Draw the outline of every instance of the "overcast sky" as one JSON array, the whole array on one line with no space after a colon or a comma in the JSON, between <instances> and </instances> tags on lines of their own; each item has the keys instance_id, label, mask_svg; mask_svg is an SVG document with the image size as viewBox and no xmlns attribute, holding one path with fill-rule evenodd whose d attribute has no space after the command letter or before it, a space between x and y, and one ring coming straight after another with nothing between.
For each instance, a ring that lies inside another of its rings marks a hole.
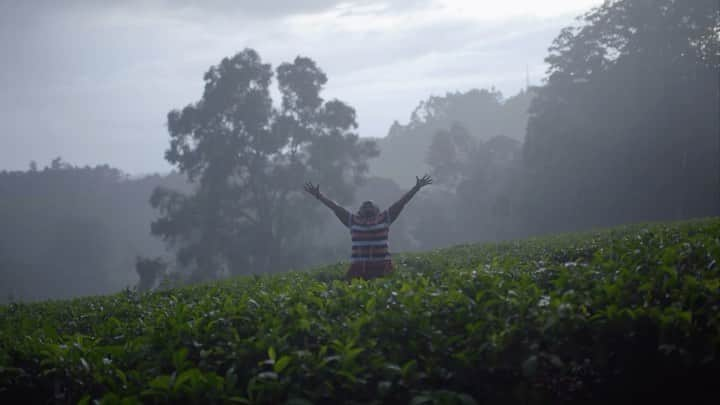
<instances>
[{"instance_id":1,"label":"overcast sky","mask_svg":"<svg viewBox=\"0 0 720 405\"><path fill-rule=\"evenodd\" d=\"M132 174L169 171L163 156L168 140L165 122L167 112L200 99L203 73L212 65L248 46L275 66L300 54L313 58L329 77L325 98L339 98L357 109L360 136L385 136L393 119L405 124L414 106L432 94L494 86L510 97L524 87L527 65L532 83L539 83L546 69L543 60L548 46L562 27L572 23L574 17L600 4L602 0L419 0L357 1L313 0L188 0L160 1L0 0L0 169L26 169L33 159L43 168L56 155L75 165L107 163Z\"/></svg>"}]
</instances>

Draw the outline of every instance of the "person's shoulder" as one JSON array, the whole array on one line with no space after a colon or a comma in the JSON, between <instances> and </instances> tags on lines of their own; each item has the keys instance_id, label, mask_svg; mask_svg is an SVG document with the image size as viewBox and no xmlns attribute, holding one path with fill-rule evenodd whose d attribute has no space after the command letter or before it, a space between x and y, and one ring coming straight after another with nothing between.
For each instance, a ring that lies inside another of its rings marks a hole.
<instances>
[{"instance_id":1,"label":"person's shoulder","mask_svg":"<svg viewBox=\"0 0 720 405\"><path fill-rule=\"evenodd\" d=\"M376 218L377 223L387 222L391 220L391 216L388 208L380 213L378 215Z\"/></svg>"}]
</instances>

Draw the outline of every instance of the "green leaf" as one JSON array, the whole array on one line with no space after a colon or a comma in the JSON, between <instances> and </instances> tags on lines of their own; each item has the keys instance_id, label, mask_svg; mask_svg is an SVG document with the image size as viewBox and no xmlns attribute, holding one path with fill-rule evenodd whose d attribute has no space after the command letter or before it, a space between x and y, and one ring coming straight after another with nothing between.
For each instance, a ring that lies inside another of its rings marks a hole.
<instances>
[{"instance_id":1,"label":"green leaf","mask_svg":"<svg viewBox=\"0 0 720 405\"><path fill-rule=\"evenodd\" d=\"M462 405L477 405L477 402L470 395L464 394L458 394L457 397L460 401Z\"/></svg>"},{"instance_id":2,"label":"green leaf","mask_svg":"<svg viewBox=\"0 0 720 405\"><path fill-rule=\"evenodd\" d=\"M232 367L227 370L227 371L225 375L225 386L231 388L237 386L238 381L238 377L233 367Z\"/></svg>"},{"instance_id":3,"label":"green leaf","mask_svg":"<svg viewBox=\"0 0 720 405\"><path fill-rule=\"evenodd\" d=\"M376 304L376 300L375 295L368 300L366 304L366 308L367 312L373 312L375 309Z\"/></svg>"},{"instance_id":4,"label":"green leaf","mask_svg":"<svg viewBox=\"0 0 720 405\"><path fill-rule=\"evenodd\" d=\"M190 382L190 385L194 385L199 379L202 373L199 369L193 368L194 369L189 369L181 373L176 379L174 385L176 387L181 387L187 383L185 382Z\"/></svg>"},{"instance_id":5,"label":"green leaf","mask_svg":"<svg viewBox=\"0 0 720 405\"><path fill-rule=\"evenodd\" d=\"M167 391L170 389L171 381L171 377L168 375L162 375L155 378L148 383L149 387L159 390L163 391Z\"/></svg>"},{"instance_id":6,"label":"green leaf","mask_svg":"<svg viewBox=\"0 0 720 405\"><path fill-rule=\"evenodd\" d=\"M121 370L117 368L113 370L115 371L114 372L118 378L119 378L123 385L127 385L127 378L124 372Z\"/></svg>"},{"instance_id":7,"label":"green leaf","mask_svg":"<svg viewBox=\"0 0 720 405\"><path fill-rule=\"evenodd\" d=\"M413 397L411 401L410 400L410 405L421 405L430 403L434 403L433 398L426 395L418 395L414 397Z\"/></svg>"},{"instance_id":8,"label":"green leaf","mask_svg":"<svg viewBox=\"0 0 720 405\"><path fill-rule=\"evenodd\" d=\"M310 401L306 399L298 398L289 398L285 403L285 405L313 405L313 402Z\"/></svg>"},{"instance_id":9,"label":"green leaf","mask_svg":"<svg viewBox=\"0 0 720 405\"><path fill-rule=\"evenodd\" d=\"M548 359L552 365L558 368L560 368L564 367L564 363L560 358L559 356L552 354L551 354L547 356Z\"/></svg>"},{"instance_id":10,"label":"green leaf","mask_svg":"<svg viewBox=\"0 0 720 405\"><path fill-rule=\"evenodd\" d=\"M292 359L291 357L286 355L287 356L283 356L275 363L273 368L276 373L282 373L282 372L290 363Z\"/></svg>"},{"instance_id":11,"label":"green leaf","mask_svg":"<svg viewBox=\"0 0 720 405\"><path fill-rule=\"evenodd\" d=\"M173 364L176 370L181 371L185 368L186 360L185 362L186 357L187 359L188 349L184 347L174 352L172 358Z\"/></svg>"},{"instance_id":12,"label":"green leaf","mask_svg":"<svg viewBox=\"0 0 720 405\"><path fill-rule=\"evenodd\" d=\"M414 373L417 368L417 363L414 359L405 363L402 367L402 375L404 379L406 379L411 375L409 374Z\"/></svg>"},{"instance_id":13,"label":"green leaf","mask_svg":"<svg viewBox=\"0 0 720 405\"><path fill-rule=\"evenodd\" d=\"M527 359L523 362L522 367L523 374L527 377L534 377L537 371L538 365L538 359L536 355L532 355Z\"/></svg>"},{"instance_id":14,"label":"green leaf","mask_svg":"<svg viewBox=\"0 0 720 405\"><path fill-rule=\"evenodd\" d=\"M278 378L278 374L274 372L260 372L257 377L260 379L277 380Z\"/></svg>"}]
</instances>

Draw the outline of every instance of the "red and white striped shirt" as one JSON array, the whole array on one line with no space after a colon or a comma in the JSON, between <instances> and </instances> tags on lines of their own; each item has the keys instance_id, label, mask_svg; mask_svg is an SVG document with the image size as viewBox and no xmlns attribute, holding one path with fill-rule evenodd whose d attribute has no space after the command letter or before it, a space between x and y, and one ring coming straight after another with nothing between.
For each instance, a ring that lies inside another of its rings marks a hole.
<instances>
[{"instance_id":1,"label":"red and white striped shirt","mask_svg":"<svg viewBox=\"0 0 720 405\"><path fill-rule=\"evenodd\" d=\"M391 223L389 211L387 209L379 214L372 217L363 217L356 215L350 214L348 222L352 240L352 253L350 259L351 263L368 263L389 262L391 259L388 242L389 228Z\"/></svg>"}]
</instances>

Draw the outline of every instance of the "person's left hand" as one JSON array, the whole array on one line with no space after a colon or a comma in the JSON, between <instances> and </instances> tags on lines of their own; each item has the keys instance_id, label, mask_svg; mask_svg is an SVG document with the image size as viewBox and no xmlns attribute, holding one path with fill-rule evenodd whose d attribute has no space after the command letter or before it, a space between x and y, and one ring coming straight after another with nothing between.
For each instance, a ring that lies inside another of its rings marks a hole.
<instances>
[{"instance_id":1,"label":"person's left hand","mask_svg":"<svg viewBox=\"0 0 720 405\"><path fill-rule=\"evenodd\" d=\"M430 184L432 184L433 180L432 179L429 175L425 175L421 178L420 178L416 176L416 183L415 188L419 189Z\"/></svg>"}]
</instances>

